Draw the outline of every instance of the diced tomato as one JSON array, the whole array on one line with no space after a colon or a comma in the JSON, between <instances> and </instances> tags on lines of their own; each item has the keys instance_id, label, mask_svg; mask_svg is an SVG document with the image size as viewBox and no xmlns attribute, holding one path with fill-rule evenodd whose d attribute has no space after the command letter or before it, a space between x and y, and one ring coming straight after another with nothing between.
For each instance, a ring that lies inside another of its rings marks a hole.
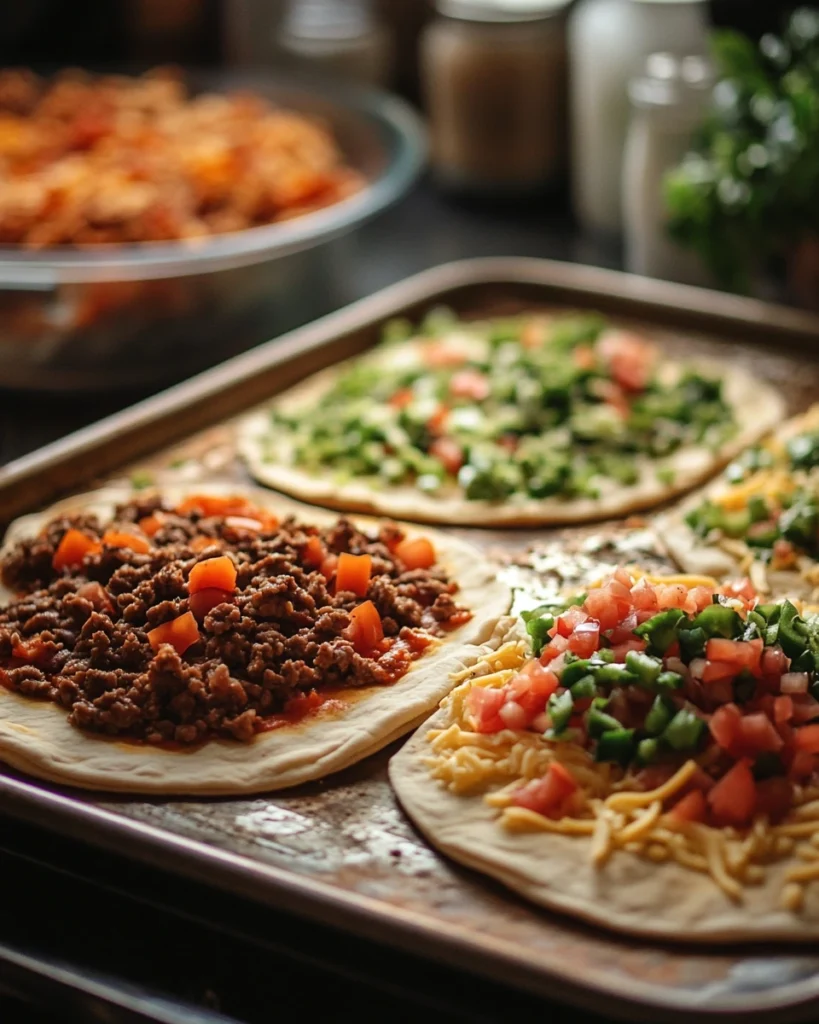
<instances>
[{"instance_id":1,"label":"diced tomato","mask_svg":"<svg viewBox=\"0 0 819 1024\"><path fill-rule=\"evenodd\" d=\"M197 494L188 496L175 509L181 515L186 515L192 512L198 512L205 516L219 516L252 514L255 509L246 499L238 496L217 496Z\"/></svg>"},{"instance_id":2,"label":"diced tomato","mask_svg":"<svg viewBox=\"0 0 819 1024\"><path fill-rule=\"evenodd\" d=\"M716 823L720 825L732 825L740 827L750 824L756 808L756 787L748 758L737 762L714 786L706 797Z\"/></svg>"},{"instance_id":3,"label":"diced tomato","mask_svg":"<svg viewBox=\"0 0 819 1024\"><path fill-rule=\"evenodd\" d=\"M452 437L443 436L434 439L429 447L429 454L440 462L448 473L454 476L458 473L464 461L464 454L461 445Z\"/></svg>"},{"instance_id":4,"label":"diced tomato","mask_svg":"<svg viewBox=\"0 0 819 1024\"><path fill-rule=\"evenodd\" d=\"M729 703L716 708L709 721L709 729L716 742L725 750L730 750L734 748L740 733L741 714L738 707L734 703Z\"/></svg>"},{"instance_id":5,"label":"diced tomato","mask_svg":"<svg viewBox=\"0 0 819 1024\"><path fill-rule=\"evenodd\" d=\"M141 518L137 524L142 532L149 537L153 537L162 527L165 523L166 517L162 512L157 510L149 516Z\"/></svg>"},{"instance_id":6,"label":"diced tomato","mask_svg":"<svg viewBox=\"0 0 819 1024\"><path fill-rule=\"evenodd\" d=\"M791 696L778 696L774 698L773 707L774 720L777 724L789 721L793 716L793 702Z\"/></svg>"},{"instance_id":7,"label":"diced tomato","mask_svg":"<svg viewBox=\"0 0 819 1024\"><path fill-rule=\"evenodd\" d=\"M643 611L656 612L658 609L658 599L656 590L652 584L646 578L642 578L632 587L630 592L634 607L639 610Z\"/></svg>"},{"instance_id":8,"label":"diced tomato","mask_svg":"<svg viewBox=\"0 0 819 1024\"><path fill-rule=\"evenodd\" d=\"M780 538L774 541L772 552L772 568L786 568L792 566L796 561L796 550L793 544L784 538Z\"/></svg>"},{"instance_id":9,"label":"diced tomato","mask_svg":"<svg viewBox=\"0 0 819 1024\"><path fill-rule=\"evenodd\" d=\"M202 621L209 612L217 605L231 601L233 597L233 592L217 588L205 588L195 591L189 598L189 608L198 621Z\"/></svg>"},{"instance_id":10,"label":"diced tomato","mask_svg":"<svg viewBox=\"0 0 819 1024\"><path fill-rule=\"evenodd\" d=\"M117 547L128 548L136 553L148 553L152 547L145 537L141 537L137 535L113 530L107 530L102 537L102 544L111 547Z\"/></svg>"},{"instance_id":11,"label":"diced tomato","mask_svg":"<svg viewBox=\"0 0 819 1024\"><path fill-rule=\"evenodd\" d=\"M526 664L517 675L511 679L505 688L509 698L515 701L531 715L535 715L544 710L549 697L554 693L558 686L558 676L541 664L536 658Z\"/></svg>"},{"instance_id":12,"label":"diced tomato","mask_svg":"<svg viewBox=\"0 0 819 1024\"><path fill-rule=\"evenodd\" d=\"M624 331L609 331L597 342L596 350L607 366L614 380L626 390L636 392L644 390L652 375L654 363L654 353L652 347L645 341L633 333Z\"/></svg>"},{"instance_id":13,"label":"diced tomato","mask_svg":"<svg viewBox=\"0 0 819 1024\"><path fill-rule=\"evenodd\" d=\"M449 410L446 406L441 404L429 418L426 425L430 433L434 435L439 435L444 433L446 429L449 417Z\"/></svg>"},{"instance_id":14,"label":"diced tomato","mask_svg":"<svg viewBox=\"0 0 819 1024\"><path fill-rule=\"evenodd\" d=\"M793 718L794 724L799 725L819 717L819 702L812 696L808 694L801 694L792 696Z\"/></svg>"},{"instance_id":15,"label":"diced tomato","mask_svg":"<svg viewBox=\"0 0 819 1024\"><path fill-rule=\"evenodd\" d=\"M523 807L545 816L557 815L566 799L576 791L578 785L566 768L558 762L552 762L547 773L543 778L530 781L512 794L512 804Z\"/></svg>"},{"instance_id":16,"label":"diced tomato","mask_svg":"<svg viewBox=\"0 0 819 1024\"><path fill-rule=\"evenodd\" d=\"M742 755L754 757L761 753L776 752L782 748L783 741L770 719L762 713L755 713L742 716L740 726L737 741Z\"/></svg>"},{"instance_id":17,"label":"diced tomato","mask_svg":"<svg viewBox=\"0 0 819 1024\"><path fill-rule=\"evenodd\" d=\"M590 620L578 624L569 638L569 650L581 658L589 658L599 647L599 624Z\"/></svg>"},{"instance_id":18,"label":"diced tomato","mask_svg":"<svg viewBox=\"0 0 819 1024\"><path fill-rule=\"evenodd\" d=\"M581 623L585 622L588 618L588 613L578 606L572 606L557 618L555 624L555 633L567 638L571 636L576 626Z\"/></svg>"},{"instance_id":19,"label":"diced tomato","mask_svg":"<svg viewBox=\"0 0 819 1024\"><path fill-rule=\"evenodd\" d=\"M236 586L237 572L236 567L231 558L225 554L196 563L190 571L188 582L188 589L190 594L207 589L218 589L232 594Z\"/></svg>"},{"instance_id":20,"label":"diced tomato","mask_svg":"<svg viewBox=\"0 0 819 1024\"><path fill-rule=\"evenodd\" d=\"M193 613L189 611L147 632L148 641L155 652L164 644L170 644L181 657L187 649L201 639L198 627Z\"/></svg>"},{"instance_id":21,"label":"diced tomato","mask_svg":"<svg viewBox=\"0 0 819 1024\"><path fill-rule=\"evenodd\" d=\"M372 572L372 556L368 554L356 555L346 552L339 554L336 575L336 592L350 591L360 597L366 596Z\"/></svg>"},{"instance_id":22,"label":"diced tomato","mask_svg":"<svg viewBox=\"0 0 819 1024\"><path fill-rule=\"evenodd\" d=\"M612 649L614 657L614 661L618 663L624 663L628 652L633 650L636 651L644 651L647 645L645 640L639 638L635 638L613 646Z\"/></svg>"},{"instance_id":23,"label":"diced tomato","mask_svg":"<svg viewBox=\"0 0 819 1024\"><path fill-rule=\"evenodd\" d=\"M584 607L590 616L598 621L602 631L610 630L619 623L622 613L620 605L607 589L595 588L590 590L584 603Z\"/></svg>"},{"instance_id":24,"label":"diced tomato","mask_svg":"<svg viewBox=\"0 0 819 1024\"><path fill-rule=\"evenodd\" d=\"M618 566L614 571L610 579L610 583L616 583L630 592L631 587L634 585L634 581L627 570L621 566Z\"/></svg>"},{"instance_id":25,"label":"diced tomato","mask_svg":"<svg viewBox=\"0 0 819 1024\"><path fill-rule=\"evenodd\" d=\"M790 811L793 800L793 785L790 779L783 776L774 776L756 783L756 814L768 816L769 821L775 823L782 819Z\"/></svg>"},{"instance_id":26,"label":"diced tomato","mask_svg":"<svg viewBox=\"0 0 819 1024\"><path fill-rule=\"evenodd\" d=\"M462 365L466 361L467 355L464 351L447 346L437 339L431 339L424 344L422 351L424 362L432 368L444 368Z\"/></svg>"},{"instance_id":27,"label":"diced tomato","mask_svg":"<svg viewBox=\"0 0 819 1024\"><path fill-rule=\"evenodd\" d=\"M395 408L401 409L412 403L414 397L412 389L408 388L401 388L393 394L389 400L389 404Z\"/></svg>"},{"instance_id":28,"label":"diced tomato","mask_svg":"<svg viewBox=\"0 0 819 1024\"><path fill-rule=\"evenodd\" d=\"M609 639L612 645L620 644L634 639L634 631L638 624L638 613L632 612L624 618L620 624L613 629L609 631Z\"/></svg>"},{"instance_id":29,"label":"diced tomato","mask_svg":"<svg viewBox=\"0 0 819 1024\"><path fill-rule=\"evenodd\" d=\"M794 733L794 744L797 751L804 751L811 754L819 754L819 724L809 724L796 729Z\"/></svg>"},{"instance_id":30,"label":"diced tomato","mask_svg":"<svg viewBox=\"0 0 819 1024\"><path fill-rule=\"evenodd\" d=\"M301 719L311 712L316 710L325 703L325 698L315 690L311 690L306 693L299 693L288 699L284 707L284 714L290 718Z\"/></svg>"},{"instance_id":31,"label":"diced tomato","mask_svg":"<svg viewBox=\"0 0 819 1024\"><path fill-rule=\"evenodd\" d=\"M320 566L326 557L326 550L320 538L314 535L309 537L302 553L301 559L304 565L312 568L316 568Z\"/></svg>"},{"instance_id":32,"label":"diced tomato","mask_svg":"<svg viewBox=\"0 0 819 1024\"><path fill-rule=\"evenodd\" d=\"M324 559L319 567L320 572L329 582L336 573L338 562L338 557L336 554L330 553Z\"/></svg>"},{"instance_id":33,"label":"diced tomato","mask_svg":"<svg viewBox=\"0 0 819 1024\"><path fill-rule=\"evenodd\" d=\"M746 667L755 674L760 674L760 664L764 643L762 639L757 639L749 641L737 641L721 638L712 638L707 641L706 648L706 657L711 662L732 663L737 673Z\"/></svg>"},{"instance_id":34,"label":"diced tomato","mask_svg":"<svg viewBox=\"0 0 819 1024\"><path fill-rule=\"evenodd\" d=\"M76 529L70 528L62 537L55 551L52 562L53 567L57 572L68 567L77 567L81 565L86 557L100 552L102 548L100 542Z\"/></svg>"},{"instance_id":35,"label":"diced tomato","mask_svg":"<svg viewBox=\"0 0 819 1024\"><path fill-rule=\"evenodd\" d=\"M544 647L540 657L541 663L545 665L562 655L568 648L568 639L557 634L546 647Z\"/></svg>"},{"instance_id":36,"label":"diced tomato","mask_svg":"<svg viewBox=\"0 0 819 1024\"><path fill-rule=\"evenodd\" d=\"M731 679L737 674L738 670L737 665L731 662L711 661L706 661L700 677L703 683L710 683L725 679Z\"/></svg>"},{"instance_id":37,"label":"diced tomato","mask_svg":"<svg viewBox=\"0 0 819 1024\"><path fill-rule=\"evenodd\" d=\"M678 822L703 822L707 814L707 805L705 795L701 789L693 789L684 795L667 813L668 817Z\"/></svg>"},{"instance_id":38,"label":"diced tomato","mask_svg":"<svg viewBox=\"0 0 819 1024\"><path fill-rule=\"evenodd\" d=\"M719 590L725 597L734 597L744 599L746 602L755 600L757 596L756 590L748 577L739 580L726 582Z\"/></svg>"},{"instance_id":39,"label":"diced tomato","mask_svg":"<svg viewBox=\"0 0 819 1024\"><path fill-rule=\"evenodd\" d=\"M712 592L710 588L703 586L698 586L693 588L689 592L689 600L691 603L690 613L699 612L712 603Z\"/></svg>"},{"instance_id":40,"label":"diced tomato","mask_svg":"<svg viewBox=\"0 0 819 1024\"><path fill-rule=\"evenodd\" d=\"M394 553L407 569L427 569L433 566L436 560L436 554L433 544L427 538L421 537L406 538L397 545Z\"/></svg>"},{"instance_id":41,"label":"diced tomato","mask_svg":"<svg viewBox=\"0 0 819 1024\"><path fill-rule=\"evenodd\" d=\"M498 713L506 728L516 730L520 730L525 729L529 722L530 717L522 706L516 702L508 699L501 707Z\"/></svg>"},{"instance_id":42,"label":"diced tomato","mask_svg":"<svg viewBox=\"0 0 819 1024\"><path fill-rule=\"evenodd\" d=\"M527 348L536 348L544 344L547 335L548 325L548 320L541 318L533 318L526 321L523 325L520 332L520 337L522 345Z\"/></svg>"},{"instance_id":43,"label":"diced tomato","mask_svg":"<svg viewBox=\"0 0 819 1024\"><path fill-rule=\"evenodd\" d=\"M449 386L450 393L453 397L469 399L478 402L487 398L491 391L488 377L483 373L469 367L453 374Z\"/></svg>"},{"instance_id":44,"label":"diced tomato","mask_svg":"<svg viewBox=\"0 0 819 1024\"><path fill-rule=\"evenodd\" d=\"M474 729L480 733L491 733L499 731L504 727L503 721L499 716L499 711L505 702L507 694L505 688L498 689L479 686L473 686L467 697L467 706L471 715Z\"/></svg>"},{"instance_id":45,"label":"diced tomato","mask_svg":"<svg viewBox=\"0 0 819 1024\"><path fill-rule=\"evenodd\" d=\"M688 598L688 588L681 584L659 584L656 589L658 605L659 609L683 608Z\"/></svg>"},{"instance_id":46,"label":"diced tomato","mask_svg":"<svg viewBox=\"0 0 819 1024\"><path fill-rule=\"evenodd\" d=\"M761 660L761 670L765 676L780 676L787 672L790 664L789 660L782 649L778 646L765 647L762 653Z\"/></svg>"},{"instance_id":47,"label":"diced tomato","mask_svg":"<svg viewBox=\"0 0 819 1024\"><path fill-rule=\"evenodd\" d=\"M819 761L815 755L808 751L804 750L796 750L791 761L789 769L789 777L794 780L803 780L811 777L817 769Z\"/></svg>"},{"instance_id":48,"label":"diced tomato","mask_svg":"<svg viewBox=\"0 0 819 1024\"><path fill-rule=\"evenodd\" d=\"M520 439L517 435L510 433L505 433L497 440L497 444L501 447L510 452L515 452L519 445Z\"/></svg>"},{"instance_id":49,"label":"diced tomato","mask_svg":"<svg viewBox=\"0 0 819 1024\"><path fill-rule=\"evenodd\" d=\"M369 654L373 652L384 638L383 628L380 616L374 604L370 601L366 601L352 609L350 626L348 628L348 635L357 651L362 654Z\"/></svg>"}]
</instances>

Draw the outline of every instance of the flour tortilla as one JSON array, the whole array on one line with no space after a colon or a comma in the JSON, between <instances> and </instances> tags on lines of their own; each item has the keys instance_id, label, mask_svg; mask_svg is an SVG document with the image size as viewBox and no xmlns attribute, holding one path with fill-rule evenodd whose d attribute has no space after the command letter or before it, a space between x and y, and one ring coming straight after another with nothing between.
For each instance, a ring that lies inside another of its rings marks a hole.
<instances>
[{"instance_id":1,"label":"flour tortilla","mask_svg":"<svg viewBox=\"0 0 819 1024\"><path fill-rule=\"evenodd\" d=\"M698 372L722 378L725 398L733 409L738 427L736 435L715 452L703 446L688 446L663 459L653 460L643 457L638 460L639 480L631 487L607 480L599 498L560 499L555 497L536 499L520 495L496 502L467 500L455 483L431 495L409 485L382 485L369 478L338 481L330 470L317 477L292 464L292 447L286 434L273 438L268 408L254 412L238 424L238 447L256 481L307 501L337 509L374 513L421 522L494 527L587 522L653 508L701 483L779 422L784 414L784 404L778 392L740 367L703 359L697 363ZM316 374L274 400L272 408L292 414L319 406L322 397L354 361L349 361ZM420 361L420 342L405 342L400 356L409 366ZM668 381L676 380L683 367L665 360L659 373ZM667 469L675 475L671 484L658 480L657 469ZM393 362L397 353L392 347L380 356ZM480 344L473 337L469 344Z\"/></svg>"},{"instance_id":2,"label":"flour tortilla","mask_svg":"<svg viewBox=\"0 0 819 1024\"><path fill-rule=\"evenodd\" d=\"M741 575L740 558L697 535L685 521L686 515L704 501L730 490L731 485L721 476L719 479L696 493L675 508L655 520L654 529L662 545L684 572L710 575L719 578ZM752 582L759 586L755 577L760 571L770 593L776 597L786 596L802 599L811 598L817 588L801 576L799 570L771 570L758 563L751 569ZM808 411L783 423L776 432L776 437L782 442L804 431L819 429L819 404Z\"/></svg>"},{"instance_id":3,"label":"flour tortilla","mask_svg":"<svg viewBox=\"0 0 819 1024\"><path fill-rule=\"evenodd\" d=\"M616 850L602 869L594 869L588 857L591 838L544 833L510 833L498 824L498 811L485 803L482 795L456 796L431 776L423 761L431 752L425 736L430 729L446 728L451 719L445 706L433 715L389 762L389 778L403 808L431 844L456 861L492 877L529 900L551 910L568 913L596 925L631 934L666 940L700 942L724 941L815 940L819 937L819 884L805 887L805 906L797 916L779 908L784 872L799 862L795 858L767 866L764 885L745 887L741 904L732 903L711 878L672 862L653 864L623 850Z\"/></svg>"},{"instance_id":4,"label":"flour tortilla","mask_svg":"<svg viewBox=\"0 0 819 1024\"><path fill-rule=\"evenodd\" d=\"M170 750L89 734L68 724L66 711L51 703L23 697L0 686L0 761L34 776L89 789L136 793L217 795L262 792L294 786L346 768L401 736L432 710L451 687L450 675L474 663L480 656L499 645L511 622L506 615L511 597L508 587L496 578L496 570L482 553L461 540L424 530L435 545L442 566L460 586L459 600L473 611L473 618L412 664L410 670L392 686L351 690L342 713L318 713L291 727L257 735L250 743L214 739L194 751ZM17 519L8 530L3 549L21 538L36 534L46 522L60 514L82 510L109 518L115 505L133 498L131 490L110 488L63 501L42 513ZM322 526L338 517L262 491L212 484L162 488L163 497L176 504L189 494L241 494L281 516L295 514L301 521ZM6 604L12 596L0 588L0 605ZM359 526L374 525L372 521L357 519Z\"/></svg>"}]
</instances>

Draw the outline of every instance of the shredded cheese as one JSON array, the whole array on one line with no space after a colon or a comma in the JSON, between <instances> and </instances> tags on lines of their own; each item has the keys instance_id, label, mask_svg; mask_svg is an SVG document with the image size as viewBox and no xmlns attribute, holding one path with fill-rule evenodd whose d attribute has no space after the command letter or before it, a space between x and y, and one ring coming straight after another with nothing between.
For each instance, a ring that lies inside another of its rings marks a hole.
<instances>
[{"instance_id":1,"label":"shredded cheese","mask_svg":"<svg viewBox=\"0 0 819 1024\"><path fill-rule=\"evenodd\" d=\"M781 905L796 914L804 903L804 886L819 880L819 789L796 788L793 808L783 822L773 826L762 816L743 835L732 829L718 829L697 823L677 821L663 809L682 792L701 766L689 759L669 780L649 792L635 790L635 780L613 765L594 762L586 750L570 743L549 744L539 733L508 730L490 734L475 733L465 700L472 686L497 687L506 684L528 657L525 643L512 642L485 657L441 705L449 711L449 725L427 732L429 755L424 760L432 775L456 795L482 795L487 805L497 812L499 825L511 833L546 833L588 839L588 859L599 871L618 850L657 863L674 862L690 870L708 875L730 900L741 903L744 886L761 884L769 864L791 857L796 861L787 871L781 895ZM579 787L573 798L571 817L552 819L513 803L515 791L531 780L542 778L556 760L568 770Z\"/></svg>"}]
</instances>

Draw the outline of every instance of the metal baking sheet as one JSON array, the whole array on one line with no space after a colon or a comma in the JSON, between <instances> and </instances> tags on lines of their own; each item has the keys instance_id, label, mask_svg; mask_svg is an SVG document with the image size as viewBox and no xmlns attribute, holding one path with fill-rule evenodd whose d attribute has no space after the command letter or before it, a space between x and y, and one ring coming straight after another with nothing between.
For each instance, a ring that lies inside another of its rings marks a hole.
<instances>
[{"instance_id":1,"label":"metal baking sheet","mask_svg":"<svg viewBox=\"0 0 819 1024\"><path fill-rule=\"evenodd\" d=\"M434 852L415 832L393 798L384 769L394 747L324 781L270 797L197 800L143 800L82 793L31 782L10 772L0 775L0 807L5 812L248 897L524 988L606 1013L648 1020L689 1020L693 1013L776 1021L814 1018L819 1010L819 956L808 947L696 947L645 942L603 932L529 906L478 875L455 866ZM172 478L247 479L234 454L232 418L313 371L374 344L384 318L396 315L418 316L433 305L447 304L466 317L536 308L595 308L619 321L648 328L673 352L691 357L716 353L748 366L783 389L792 413L804 408L819 391L819 320L796 311L610 272L542 261L503 259L454 263L421 275L238 358L0 470L0 523L104 479L126 479L135 468L159 482ZM648 535L634 522L624 527L593 527L570 532L457 530L506 562L503 570L516 586L554 586L555 572L585 562L657 558Z\"/></svg>"}]
</instances>

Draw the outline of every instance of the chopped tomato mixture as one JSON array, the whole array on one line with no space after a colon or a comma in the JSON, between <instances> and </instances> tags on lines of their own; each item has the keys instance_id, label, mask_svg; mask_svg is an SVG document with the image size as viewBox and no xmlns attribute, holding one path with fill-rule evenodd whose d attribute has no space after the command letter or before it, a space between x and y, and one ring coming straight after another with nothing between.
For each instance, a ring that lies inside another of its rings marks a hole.
<instances>
[{"instance_id":1,"label":"chopped tomato mixture","mask_svg":"<svg viewBox=\"0 0 819 1024\"><path fill-rule=\"evenodd\" d=\"M633 776L637 788L655 789L692 758L701 765L683 792L664 808L677 821L697 821L719 826L747 827L760 814L777 821L790 810L794 785L819 782L819 618L803 618L792 603L761 604L748 580L716 588L637 579L621 568L572 604L539 608L523 614L536 656L501 688L472 687L466 702L474 730L491 734L505 729L539 731L549 742L581 744L597 761L613 763ZM513 796L513 803L548 816L563 816L572 791L562 778L563 766L553 762L546 777L525 783Z\"/></svg>"}]
</instances>

